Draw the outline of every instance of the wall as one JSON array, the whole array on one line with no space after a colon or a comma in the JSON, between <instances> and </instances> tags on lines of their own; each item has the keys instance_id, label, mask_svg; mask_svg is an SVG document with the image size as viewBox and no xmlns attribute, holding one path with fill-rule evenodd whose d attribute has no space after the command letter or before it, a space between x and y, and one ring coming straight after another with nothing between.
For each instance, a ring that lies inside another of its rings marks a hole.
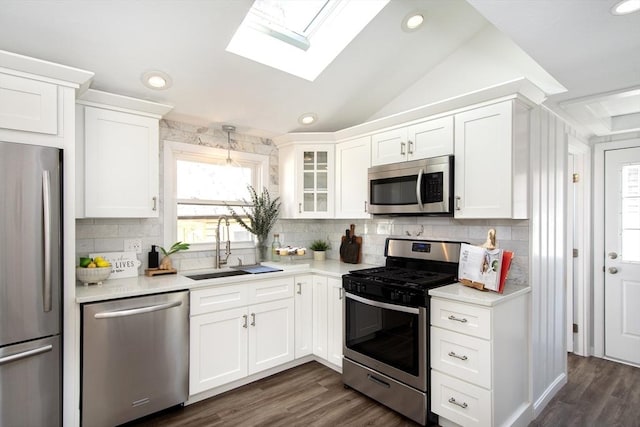
<instances>
[{"instance_id":1,"label":"wall","mask_svg":"<svg viewBox=\"0 0 640 427\"><path fill-rule=\"evenodd\" d=\"M566 338L565 331L566 295L566 242L566 195L568 135L572 130L559 118L544 107L532 109L531 118L530 171L531 213L530 247L531 251L530 280L532 304L531 342L532 348L532 391L534 416L538 415L553 396L567 381Z\"/></svg>"},{"instance_id":2,"label":"wall","mask_svg":"<svg viewBox=\"0 0 640 427\"><path fill-rule=\"evenodd\" d=\"M479 220L456 220L452 218L414 217L376 217L369 220L355 220L357 234L363 237L363 263L378 265L384 264L384 243L387 236L404 236L408 233L415 237L445 239L465 241L476 244L484 243L488 228L496 228L499 247L516 252L509 278L511 283L526 283L529 259L528 246L528 221L497 220L493 221ZM76 219L76 252L79 257L95 252L123 251L125 239L138 238L142 240L143 253L137 256L142 263L140 270L141 275L147 264L146 254L152 245L163 245L162 197L160 203L160 217L152 219ZM328 239L333 247L327 254L329 259L337 259L341 237L352 221L346 220L280 220L272 230L281 234L280 242L284 245L308 247L314 239ZM163 157L163 141L167 140L195 144L200 144L227 149L227 134L218 128L199 127L174 121L160 120L160 161ZM278 150L271 140L238 133L232 133L232 151L246 151L270 156L269 190L274 194L278 194ZM173 254L174 266L179 269L205 268L213 266L213 250ZM234 250L229 260L231 265L237 264L239 256L247 264L255 261L255 252L250 249ZM161 195L163 189L161 165Z\"/></svg>"}]
</instances>

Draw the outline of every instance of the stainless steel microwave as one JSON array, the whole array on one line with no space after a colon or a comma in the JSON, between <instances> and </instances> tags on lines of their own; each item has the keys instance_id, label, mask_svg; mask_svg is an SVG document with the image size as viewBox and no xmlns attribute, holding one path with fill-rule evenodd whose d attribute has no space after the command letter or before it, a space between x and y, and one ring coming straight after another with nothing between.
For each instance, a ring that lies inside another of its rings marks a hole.
<instances>
[{"instance_id":1,"label":"stainless steel microwave","mask_svg":"<svg viewBox=\"0 0 640 427\"><path fill-rule=\"evenodd\" d=\"M369 207L369 212L373 214L398 215L420 215L453 216L453 205L454 159L452 155L433 158L375 166L368 169Z\"/></svg>"}]
</instances>

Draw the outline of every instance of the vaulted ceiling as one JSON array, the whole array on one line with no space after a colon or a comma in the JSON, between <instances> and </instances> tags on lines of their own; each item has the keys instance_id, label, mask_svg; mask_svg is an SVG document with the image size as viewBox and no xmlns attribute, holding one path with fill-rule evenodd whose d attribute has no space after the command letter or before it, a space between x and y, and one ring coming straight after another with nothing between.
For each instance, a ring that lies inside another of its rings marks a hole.
<instances>
[{"instance_id":1,"label":"vaulted ceiling","mask_svg":"<svg viewBox=\"0 0 640 427\"><path fill-rule=\"evenodd\" d=\"M249 0L50 0L0 0L0 49L95 72L91 88L174 105L167 118L205 126L236 125L238 131L268 137L294 131L331 131L524 76L543 89L550 96L547 104L586 126L593 125L593 117L585 117L584 110L598 110L600 131L608 126L634 126L632 109L640 114L640 106L629 92L640 88L640 13L616 18L608 12L614 0L509 0L392 0L315 81L310 82L224 51L228 43L253 2ZM150 90L141 83L141 75L151 69L169 73L174 84L165 91ZM403 32L400 26L402 19L412 10L426 11L427 21L417 32ZM298 117L304 112L316 112L319 121L309 127L298 124ZM627 101L624 109L617 104L617 98ZM596 133L592 127L585 127L585 133ZM632 115L619 120L620 113Z\"/></svg>"}]
</instances>

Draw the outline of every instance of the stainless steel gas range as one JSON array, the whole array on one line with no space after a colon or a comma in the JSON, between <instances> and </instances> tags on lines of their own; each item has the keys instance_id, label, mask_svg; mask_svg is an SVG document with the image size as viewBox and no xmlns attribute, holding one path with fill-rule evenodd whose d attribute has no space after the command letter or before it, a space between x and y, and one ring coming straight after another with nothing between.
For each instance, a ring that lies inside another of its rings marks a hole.
<instances>
[{"instance_id":1,"label":"stainless steel gas range","mask_svg":"<svg viewBox=\"0 0 640 427\"><path fill-rule=\"evenodd\" d=\"M344 340L343 380L344 384L372 398L415 421L423 425L436 420L430 409L429 316L429 289L456 282L461 242L387 238L385 245L386 266L360 270L355 270L343 276L345 333Z\"/></svg>"}]
</instances>

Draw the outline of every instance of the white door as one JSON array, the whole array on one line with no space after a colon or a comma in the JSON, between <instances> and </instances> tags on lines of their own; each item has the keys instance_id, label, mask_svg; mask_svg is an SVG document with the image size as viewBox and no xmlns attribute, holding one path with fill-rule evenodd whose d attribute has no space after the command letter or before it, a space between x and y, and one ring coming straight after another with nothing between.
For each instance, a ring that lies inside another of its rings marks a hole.
<instances>
[{"instance_id":1,"label":"white door","mask_svg":"<svg viewBox=\"0 0 640 427\"><path fill-rule=\"evenodd\" d=\"M326 360L328 358L327 339L328 341L327 298L328 293L327 288L327 276L313 276L313 310L312 314L313 320L313 354Z\"/></svg>"},{"instance_id":2,"label":"white door","mask_svg":"<svg viewBox=\"0 0 640 427\"><path fill-rule=\"evenodd\" d=\"M605 264L605 356L625 362L640 365L640 311L638 307L640 300L640 147L615 150L607 150L605 154Z\"/></svg>"},{"instance_id":3,"label":"white door","mask_svg":"<svg viewBox=\"0 0 640 427\"><path fill-rule=\"evenodd\" d=\"M369 218L368 207L368 188L367 173L371 163L371 138L368 136L340 143L336 145L336 210L335 218Z\"/></svg>"},{"instance_id":4,"label":"white door","mask_svg":"<svg viewBox=\"0 0 640 427\"><path fill-rule=\"evenodd\" d=\"M573 331L574 319L574 270L575 262L573 256L573 249L577 246L574 244L575 208L574 185L573 181L574 165L574 156L569 152L568 159L567 200L567 239L566 237L567 245L567 259L566 286L566 340L567 352L574 352L574 335Z\"/></svg>"}]
</instances>

